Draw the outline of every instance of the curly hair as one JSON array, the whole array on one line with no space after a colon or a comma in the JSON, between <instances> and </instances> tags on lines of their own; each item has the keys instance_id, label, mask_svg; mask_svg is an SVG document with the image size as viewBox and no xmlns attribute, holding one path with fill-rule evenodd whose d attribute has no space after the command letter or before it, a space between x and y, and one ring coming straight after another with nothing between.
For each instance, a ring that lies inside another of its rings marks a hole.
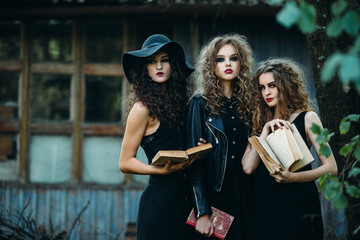
<instances>
[{"instance_id":1,"label":"curly hair","mask_svg":"<svg viewBox=\"0 0 360 240\"><path fill-rule=\"evenodd\" d=\"M254 77L255 93L255 112L253 116L253 134L260 134L265 123L273 119L275 112L275 108L272 108L267 105L262 96L259 83L259 76L265 73L272 73L274 77L276 86L278 90L278 100L277 109L280 116L277 117L285 120L289 118L291 114L298 110L305 111L312 110L309 106L309 99L308 94L303 84L305 77L304 72L301 65L290 59L284 58L276 58L260 62Z\"/></svg>"},{"instance_id":2,"label":"curly hair","mask_svg":"<svg viewBox=\"0 0 360 240\"><path fill-rule=\"evenodd\" d=\"M132 80L132 84L128 98L128 107L132 106L135 102L140 101L149 109L151 117L156 117L163 123L168 126L181 126L184 124L186 112L186 108L183 107L187 105L190 96L189 83L180 65L180 62L177 56L171 53L170 49L163 48L162 50L169 54L169 58L171 69L171 75L166 84L166 91L162 91L160 84L154 82L148 74L146 66L146 58L140 58L135 63L131 69L129 75Z\"/></svg>"},{"instance_id":3,"label":"curly hair","mask_svg":"<svg viewBox=\"0 0 360 240\"><path fill-rule=\"evenodd\" d=\"M224 96L222 93L222 86L219 80L215 74L216 62L217 55L219 51L224 45L229 44L233 46L238 54L240 65L238 76L233 83L233 96L235 97L237 104L236 110L241 120L249 127L251 126L252 105L252 100L253 84L251 83L252 75L252 66L253 64L252 51L245 37L238 34L225 34L227 35L217 36L201 49L199 58L194 75L196 78L198 89L195 93L200 93L206 100L208 108L211 114L217 115L221 114L222 100Z\"/></svg>"}]
</instances>

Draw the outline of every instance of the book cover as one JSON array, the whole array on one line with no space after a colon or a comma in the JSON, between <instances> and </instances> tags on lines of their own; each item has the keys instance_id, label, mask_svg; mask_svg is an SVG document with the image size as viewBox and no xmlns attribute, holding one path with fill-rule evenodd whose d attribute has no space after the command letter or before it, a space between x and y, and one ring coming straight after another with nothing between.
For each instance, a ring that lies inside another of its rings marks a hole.
<instances>
[{"instance_id":1,"label":"book cover","mask_svg":"<svg viewBox=\"0 0 360 240\"><path fill-rule=\"evenodd\" d=\"M211 218L215 227L215 229L214 236L219 239L224 239L226 236L229 230L234 219L235 218L231 215L214 207L211 207L213 213L211 216ZM197 220L195 216L194 209L192 209L190 213L186 222L186 224L196 227L196 221Z\"/></svg>"},{"instance_id":2,"label":"book cover","mask_svg":"<svg viewBox=\"0 0 360 240\"><path fill-rule=\"evenodd\" d=\"M211 143L208 143L201 145L190 148L186 150L162 150L158 151L156 155L153 157L151 165L159 165L157 166L165 165L168 161L169 160L173 162L174 163L179 163L187 160L190 156L194 155L198 155L200 159L201 158L205 157L206 154L210 151L212 147Z\"/></svg>"}]
</instances>

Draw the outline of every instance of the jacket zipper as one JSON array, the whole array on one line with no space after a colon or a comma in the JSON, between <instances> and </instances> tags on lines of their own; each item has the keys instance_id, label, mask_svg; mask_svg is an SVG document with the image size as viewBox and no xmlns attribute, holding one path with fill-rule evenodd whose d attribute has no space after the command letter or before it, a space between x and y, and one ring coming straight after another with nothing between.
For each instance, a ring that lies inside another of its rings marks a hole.
<instances>
[{"instance_id":1,"label":"jacket zipper","mask_svg":"<svg viewBox=\"0 0 360 240\"><path fill-rule=\"evenodd\" d=\"M223 134L226 140L227 147L226 150L225 160L225 164L221 180L220 190L221 190L225 174L226 166L227 166L227 162L228 146L228 140L224 132L213 125L207 122L206 123L206 124L209 129L214 136L216 140L217 145L218 144L218 140L217 138L209 126L210 125L216 129Z\"/></svg>"},{"instance_id":2,"label":"jacket zipper","mask_svg":"<svg viewBox=\"0 0 360 240\"><path fill-rule=\"evenodd\" d=\"M195 199L197 210L197 218L201 217L200 216L200 213L199 208L198 201L195 188L193 185L193 191Z\"/></svg>"},{"instance_id":3,"label":"jacket zipper","mask_svg":"<svg viewBox=\"0 0 360 240\"><path fill-rule=\"evenodd\" d=\"M208 122L206 122L206 125L212 134L215 139L217 145L218 143L219 145L219 140L218 139L214 133L208 125Z\"/></svg>"}]
</instances>

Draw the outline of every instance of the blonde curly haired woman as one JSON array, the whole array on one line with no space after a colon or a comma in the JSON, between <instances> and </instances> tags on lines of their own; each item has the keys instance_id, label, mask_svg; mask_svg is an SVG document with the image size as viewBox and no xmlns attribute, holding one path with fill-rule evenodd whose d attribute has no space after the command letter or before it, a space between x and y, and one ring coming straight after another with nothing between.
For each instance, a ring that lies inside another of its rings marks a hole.
<instances>
[{"instance_id":1,"label":"blonde curly haired woman","mask_svg":"<svg viewBox=\"0 0 360 240\"><path fill-rule=\"evenodd\" d=\"M230 34L216 37L202 48L196 68L195 76L199 87L197 93L190 102L186 125L187 131L187 147L192 147L198 144L199 139L204 139L213 145L212 151L204 158L196 161L188 170L188 174L193 194L193 203L197 218L196 231L206 237L211 237L215 231L211 219L211 205L236 217L225 239L250 239L252 190L250 177L243 172L241 160L246 147L251 130L252 96L252 74L251 70L253 62L252 51L245 37L237 34Z\"/></svg>"}]
</instances>

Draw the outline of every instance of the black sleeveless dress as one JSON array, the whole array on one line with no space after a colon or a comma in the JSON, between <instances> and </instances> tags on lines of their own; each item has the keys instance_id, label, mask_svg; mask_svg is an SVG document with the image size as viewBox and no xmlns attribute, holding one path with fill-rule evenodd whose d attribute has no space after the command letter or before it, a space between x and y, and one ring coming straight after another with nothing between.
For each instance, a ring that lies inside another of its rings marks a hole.
<instances>
[{"instance_id":1,"label":"black sleeveless dress","mask_svg":"<svg viewBox=\"0 0 360 240\"><path fill-rule=\"evenodd\" d=\"M191 206L187 199L188 199L185 179L181 171L165 175L150 175L149 182L142 194L139 205L137 223L137 239L145 240L164 240L175 239L173 240L187 239L186 231L189 231L189 227L185 225L186 219L190 212ZM146 154L149 163L156 153L160 150L169 150L182 149L184 145L183 143L184 137L182 136L184 132L178 127L169 128L161 122L156 132L150 135L143 137L141 144Z\"/></svg>"},{"instance_id":2,"label":"black sleeveless dress","mask_svg":"<svg viewBox=\"0 0 360 240\"><path fill-rule=\"evenodd\" d=\"M234 216L234 220L224 240L249 240L251 236L252 222L253 193L252 176L244 173L241 161L247 145L248 143L248 132L250 131L241 120L240 120L236 111L236 102L234 97L229 99L224 97L223 100L221 119L223 123L227 140L228 146L227 158L225 174L223 181L221 192L209 191L209 202L211 206L213 206ZM195 239L198 240L218 240L213 236L209 238L197 235Z\"/></svg>"},{"instance_id":3,"label":"black sleeveless dress","mask_svg":"<svg viewBox=\"0 0 360 240\"><path fill-rule=\"evenodd\" d=\"M253 240L271 239L284 240L323 240L323 225L318 191L314 181L301 183L277 183L274 178L270 176L264 164L261 162L257 170L255 194L255 209L253 229ZM293 122L296 126L303 139L307 142L304 119L306 112L301 112ZM298 171L311 170L311 165L308 165Z\"/></svg>"}]
</instances>

